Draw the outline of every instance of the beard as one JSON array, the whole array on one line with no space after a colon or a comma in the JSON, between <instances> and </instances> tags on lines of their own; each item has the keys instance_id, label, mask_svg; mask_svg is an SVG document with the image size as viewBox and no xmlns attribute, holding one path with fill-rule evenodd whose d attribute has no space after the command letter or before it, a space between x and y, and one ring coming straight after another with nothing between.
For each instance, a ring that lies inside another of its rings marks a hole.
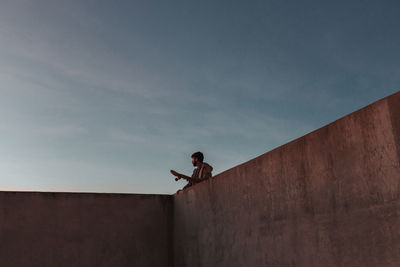
<instances>
[{"instance_id":1,"label":"beard","mask_svg":"<svg viewBox=\"0 0 400 267\"><path fill-rule=\"evenodd\" d=\"M196 166L196 162L195 162L193 163L192 163L195 168Z\"/></svg>"}]
</instances>

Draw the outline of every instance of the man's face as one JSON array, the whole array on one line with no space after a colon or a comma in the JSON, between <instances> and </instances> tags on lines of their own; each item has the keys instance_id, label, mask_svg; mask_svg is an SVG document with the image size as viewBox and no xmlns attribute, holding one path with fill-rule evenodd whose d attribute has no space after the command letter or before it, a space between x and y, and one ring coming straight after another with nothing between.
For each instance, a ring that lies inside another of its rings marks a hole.
<instances>
[{"instance_id":1,"label":"man's face","mask_svg":"<svg viewBox=\"0 0 400 267\"><path fill-rule=\"evenodd\" d=\"M192 162L193 166L197 166L197 158L193 157L192 158Z\"/></svg>"}]
</instances>

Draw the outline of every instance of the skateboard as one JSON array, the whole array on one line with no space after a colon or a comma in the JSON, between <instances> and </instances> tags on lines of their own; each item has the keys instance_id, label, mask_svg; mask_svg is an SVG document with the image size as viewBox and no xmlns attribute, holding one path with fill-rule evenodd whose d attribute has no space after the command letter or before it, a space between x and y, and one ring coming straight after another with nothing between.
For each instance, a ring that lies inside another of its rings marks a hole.
<instances>
[{"instance_id":1,"label":"skateboard","mask_svg":"<svg viewBox=\"0 0 400 267\"><path fill-rule=\"evenodd\" d=\"M182 175L173 170L170 170L171 174L174 174L172 175L176 176L175 181L177 181L182 178L180 176Z\"/></svg>"}]
</instances>

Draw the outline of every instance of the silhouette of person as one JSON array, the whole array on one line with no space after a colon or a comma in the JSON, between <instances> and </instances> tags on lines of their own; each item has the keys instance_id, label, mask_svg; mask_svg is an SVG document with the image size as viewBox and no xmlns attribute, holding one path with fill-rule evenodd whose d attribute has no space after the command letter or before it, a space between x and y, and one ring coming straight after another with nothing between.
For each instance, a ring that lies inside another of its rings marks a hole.
<instances>
[{"instance_id":1,"label":"silhouette of person","mask_svg":"<svg viewBox=\"0 0 400 267\"><path fill-rule=\"evenodd\" d=\"M175 176L176 176L175 180L177 181L181 179L185 179L189 182L184 186L182 190L178 190L177 193L195 184L203 181L208 179L212 177L212 173L213 167L207 163L203 162L204 158L204 156L202 152L196 152L191 155L192 160L192 164L196 167L193 171L193 173L191 177L179 173L173 170L169 171Z\"/></svg>"}]
</instances>

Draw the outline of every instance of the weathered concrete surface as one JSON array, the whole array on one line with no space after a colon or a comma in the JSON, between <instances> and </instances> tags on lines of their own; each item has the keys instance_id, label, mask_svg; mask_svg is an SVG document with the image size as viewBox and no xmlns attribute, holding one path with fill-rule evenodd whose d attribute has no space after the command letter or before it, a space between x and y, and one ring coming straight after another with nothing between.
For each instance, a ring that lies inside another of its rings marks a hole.
<instances>
[{"instance_id":1,"label":"weathered concrete surface","mask_svg":"<svg viewBox=\"0 0 400 267\"><path fill-rule=\"evenodd\" d=\"M198 184L174 197L174 266L375 266L400 266L400 120L400 92L362 109L307 135L218 175L212 180Z\"/></svg>"},{"instance_id":2,"label":"weathered concrete surface","mask_svg":"<svg viewBox=\"0 0 400 267\"><path fill-rule=\"evenodd\" d=\"M172 230L171 220L172 212L172 196L120 194L62 193L24 192L0 192L0 266L52 266L97 266L172 266Z\"/></svg>"},{"instance_id":3,"label":"weathered concrete surface","mask_svg":"<svg viewBox=\"0 0 400 267\"><path fill-rule=\"evenodd\" d=\"M195 185L181 194L173 196L122 194L18 192L0 192L0 266L206 266L375 266L400 266L400 93L397 93L296 140L218 175L211 180Z\"/></svg>"}]
</instances>

